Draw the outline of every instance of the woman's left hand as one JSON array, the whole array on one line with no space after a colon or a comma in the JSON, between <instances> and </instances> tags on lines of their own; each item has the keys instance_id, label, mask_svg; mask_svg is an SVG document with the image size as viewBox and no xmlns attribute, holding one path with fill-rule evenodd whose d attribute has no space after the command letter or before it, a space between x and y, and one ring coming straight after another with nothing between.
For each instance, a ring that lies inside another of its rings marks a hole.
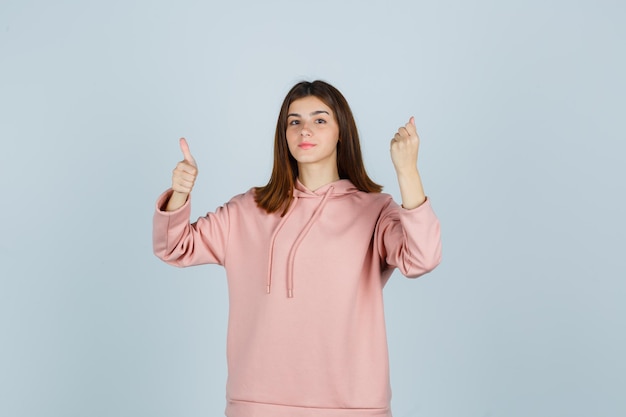
<instances>
[{"instance_id":1,"label":"woman's left hand","mask_svg":"<svg viewBox=\"0 0 626 417\"><path fill-rule=\"evenodd\" d=\"M419 145L419 136L417 135L414 117L411 117L407 124L399 128L390 144L390 150L392 161L394 165L402 198L402 206L406 209L413 209L423 204L426 198L417 166L417 162Z\"/></svg>"},{"instance_id":2,"label":"woman's left hand","mask_svg":"<svg viewBox=\"0 0 626 417\"><path fill-rule=\"evenodd\" d=\"M393 139L391 140L390 147L391 158L397 173L413 171L417 170L417 161L419 145L419 137L416 130L414 117L411 117L408 123L399 128Z\"/></svg>"}]
</instances>

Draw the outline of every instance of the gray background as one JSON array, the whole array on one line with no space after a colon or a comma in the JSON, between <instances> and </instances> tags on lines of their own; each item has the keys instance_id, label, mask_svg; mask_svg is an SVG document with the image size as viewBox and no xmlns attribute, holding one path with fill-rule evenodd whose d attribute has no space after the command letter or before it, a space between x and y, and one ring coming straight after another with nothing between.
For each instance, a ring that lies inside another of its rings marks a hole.
<instances>
[{"instance_id":1,"label":"gray background","mask_svg":"<svg viewBox=\"0 0 626 417\"><path fill-rule=\"evenodd\" d=\"M185 135L201 168L192 209L194 219L254 185L264 184L270 174L273 131L280 101L295 81L322 78L336 85L350 101L360 129L368 171L395 196L399 196L387 145L395 130L414 114L422 141L420 165L426 189L443 224L444 261L436 271L414 282L395 274L385 291L396 417L491 417L624 416L626 411L624 219L626 57L626 7L622 1L314 1L214 2L204 1L1 1L0 6L0 211L0 416L220 416L224 408L227 294L223 270L215 265L181 270L163 264L151 253L151 221L154 199L169 185L171 171L181 156L176 139Z\"/></svg>"}]
</instances>

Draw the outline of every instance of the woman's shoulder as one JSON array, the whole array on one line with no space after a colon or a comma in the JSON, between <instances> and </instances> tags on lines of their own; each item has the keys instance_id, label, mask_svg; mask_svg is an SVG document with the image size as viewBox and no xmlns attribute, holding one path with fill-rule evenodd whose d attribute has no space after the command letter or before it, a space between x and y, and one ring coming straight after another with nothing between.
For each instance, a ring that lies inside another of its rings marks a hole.
<instances>
[{"instance_id":1,"label":"woman's shoulder","mask_svg":"<svg viewBox=\"0 0 626 417\"><path fill-rule=\"evenodd\" d=\"M372 192L358 191L357 196L365 203L379 206L380 205L387 205L391 201L393 201L393 197L390 194L381 192Z\"/></svg>"},{"instance_id":2,"label":"woman's shoulder","mask_svg":"<svg viewBox=\"0 0 626 417\"><path fill-rule=\"evenodd\" d=\"M255 195L255 186L246 191L235 195L225 204L230 205L234 205L247 206L252 205L256 206Z\"/></svg>"},{"instance_id":3,"label":"woman's shoulder","mask_svg":"<svg viewBox=\"0 0 626 417\"><path fill-rule=\"evenodd\" d=\"M349 208L349 210L358 210L359 212L366 213L370 216L378 217L392 208L396 205L391 195L386 193L378 192L368 192L359 190L345 197L347 197L344 202Z\"/></svg>"}]
</instances>

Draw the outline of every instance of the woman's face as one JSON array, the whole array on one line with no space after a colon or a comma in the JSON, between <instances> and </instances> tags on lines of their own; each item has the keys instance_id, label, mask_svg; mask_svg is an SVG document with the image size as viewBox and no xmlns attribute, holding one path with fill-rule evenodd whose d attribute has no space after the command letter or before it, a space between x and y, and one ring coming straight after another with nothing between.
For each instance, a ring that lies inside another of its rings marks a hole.
<instances>
[{"instance_id":1,"label":"woman's face","mask_svg":"<svg viewBox=\"0 0 626 417\"><path fill-rule=\"evenodd\" d=\"M336 167L337 144L339 136L339 128L333 111L318 98L314 96L308 96L291 102L288 112L286 135L290 152L299 165L308 164L323 166L327 165L332 168Z\"/></svg>"}]
</instances>

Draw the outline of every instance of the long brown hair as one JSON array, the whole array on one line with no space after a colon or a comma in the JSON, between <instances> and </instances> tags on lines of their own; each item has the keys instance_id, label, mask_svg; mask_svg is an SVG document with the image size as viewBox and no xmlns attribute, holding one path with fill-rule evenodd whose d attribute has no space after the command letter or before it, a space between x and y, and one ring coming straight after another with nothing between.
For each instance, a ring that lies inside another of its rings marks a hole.
<instances>
[{"instance_id":1,"label":"long brown hair","mask_svg":"<svg viewBox=\"0 0 626 417\"><path fill-rule=\"evenodd\" d=\"M313 96L319 99L332 110L339 128L339 140L337 144L337 166L340 179L349 179L357 189L366 192L378 192L382 191L382 186L372 181L367 174L363 163L357 127L351 110L344 96L333 86L323 81L318 80L311 82L303 81L296 84L288 93L283 101L277 121L274 146L274 159L272 173L268 183L264 186L255 188L255 200L258 206L270 213L282 210L281 216L287 212L292 200L293 189L298 175L298 167L297 162L289 152L286 135L288 110L292 102L305 97Z\"/></svg>"}]
</instances>

